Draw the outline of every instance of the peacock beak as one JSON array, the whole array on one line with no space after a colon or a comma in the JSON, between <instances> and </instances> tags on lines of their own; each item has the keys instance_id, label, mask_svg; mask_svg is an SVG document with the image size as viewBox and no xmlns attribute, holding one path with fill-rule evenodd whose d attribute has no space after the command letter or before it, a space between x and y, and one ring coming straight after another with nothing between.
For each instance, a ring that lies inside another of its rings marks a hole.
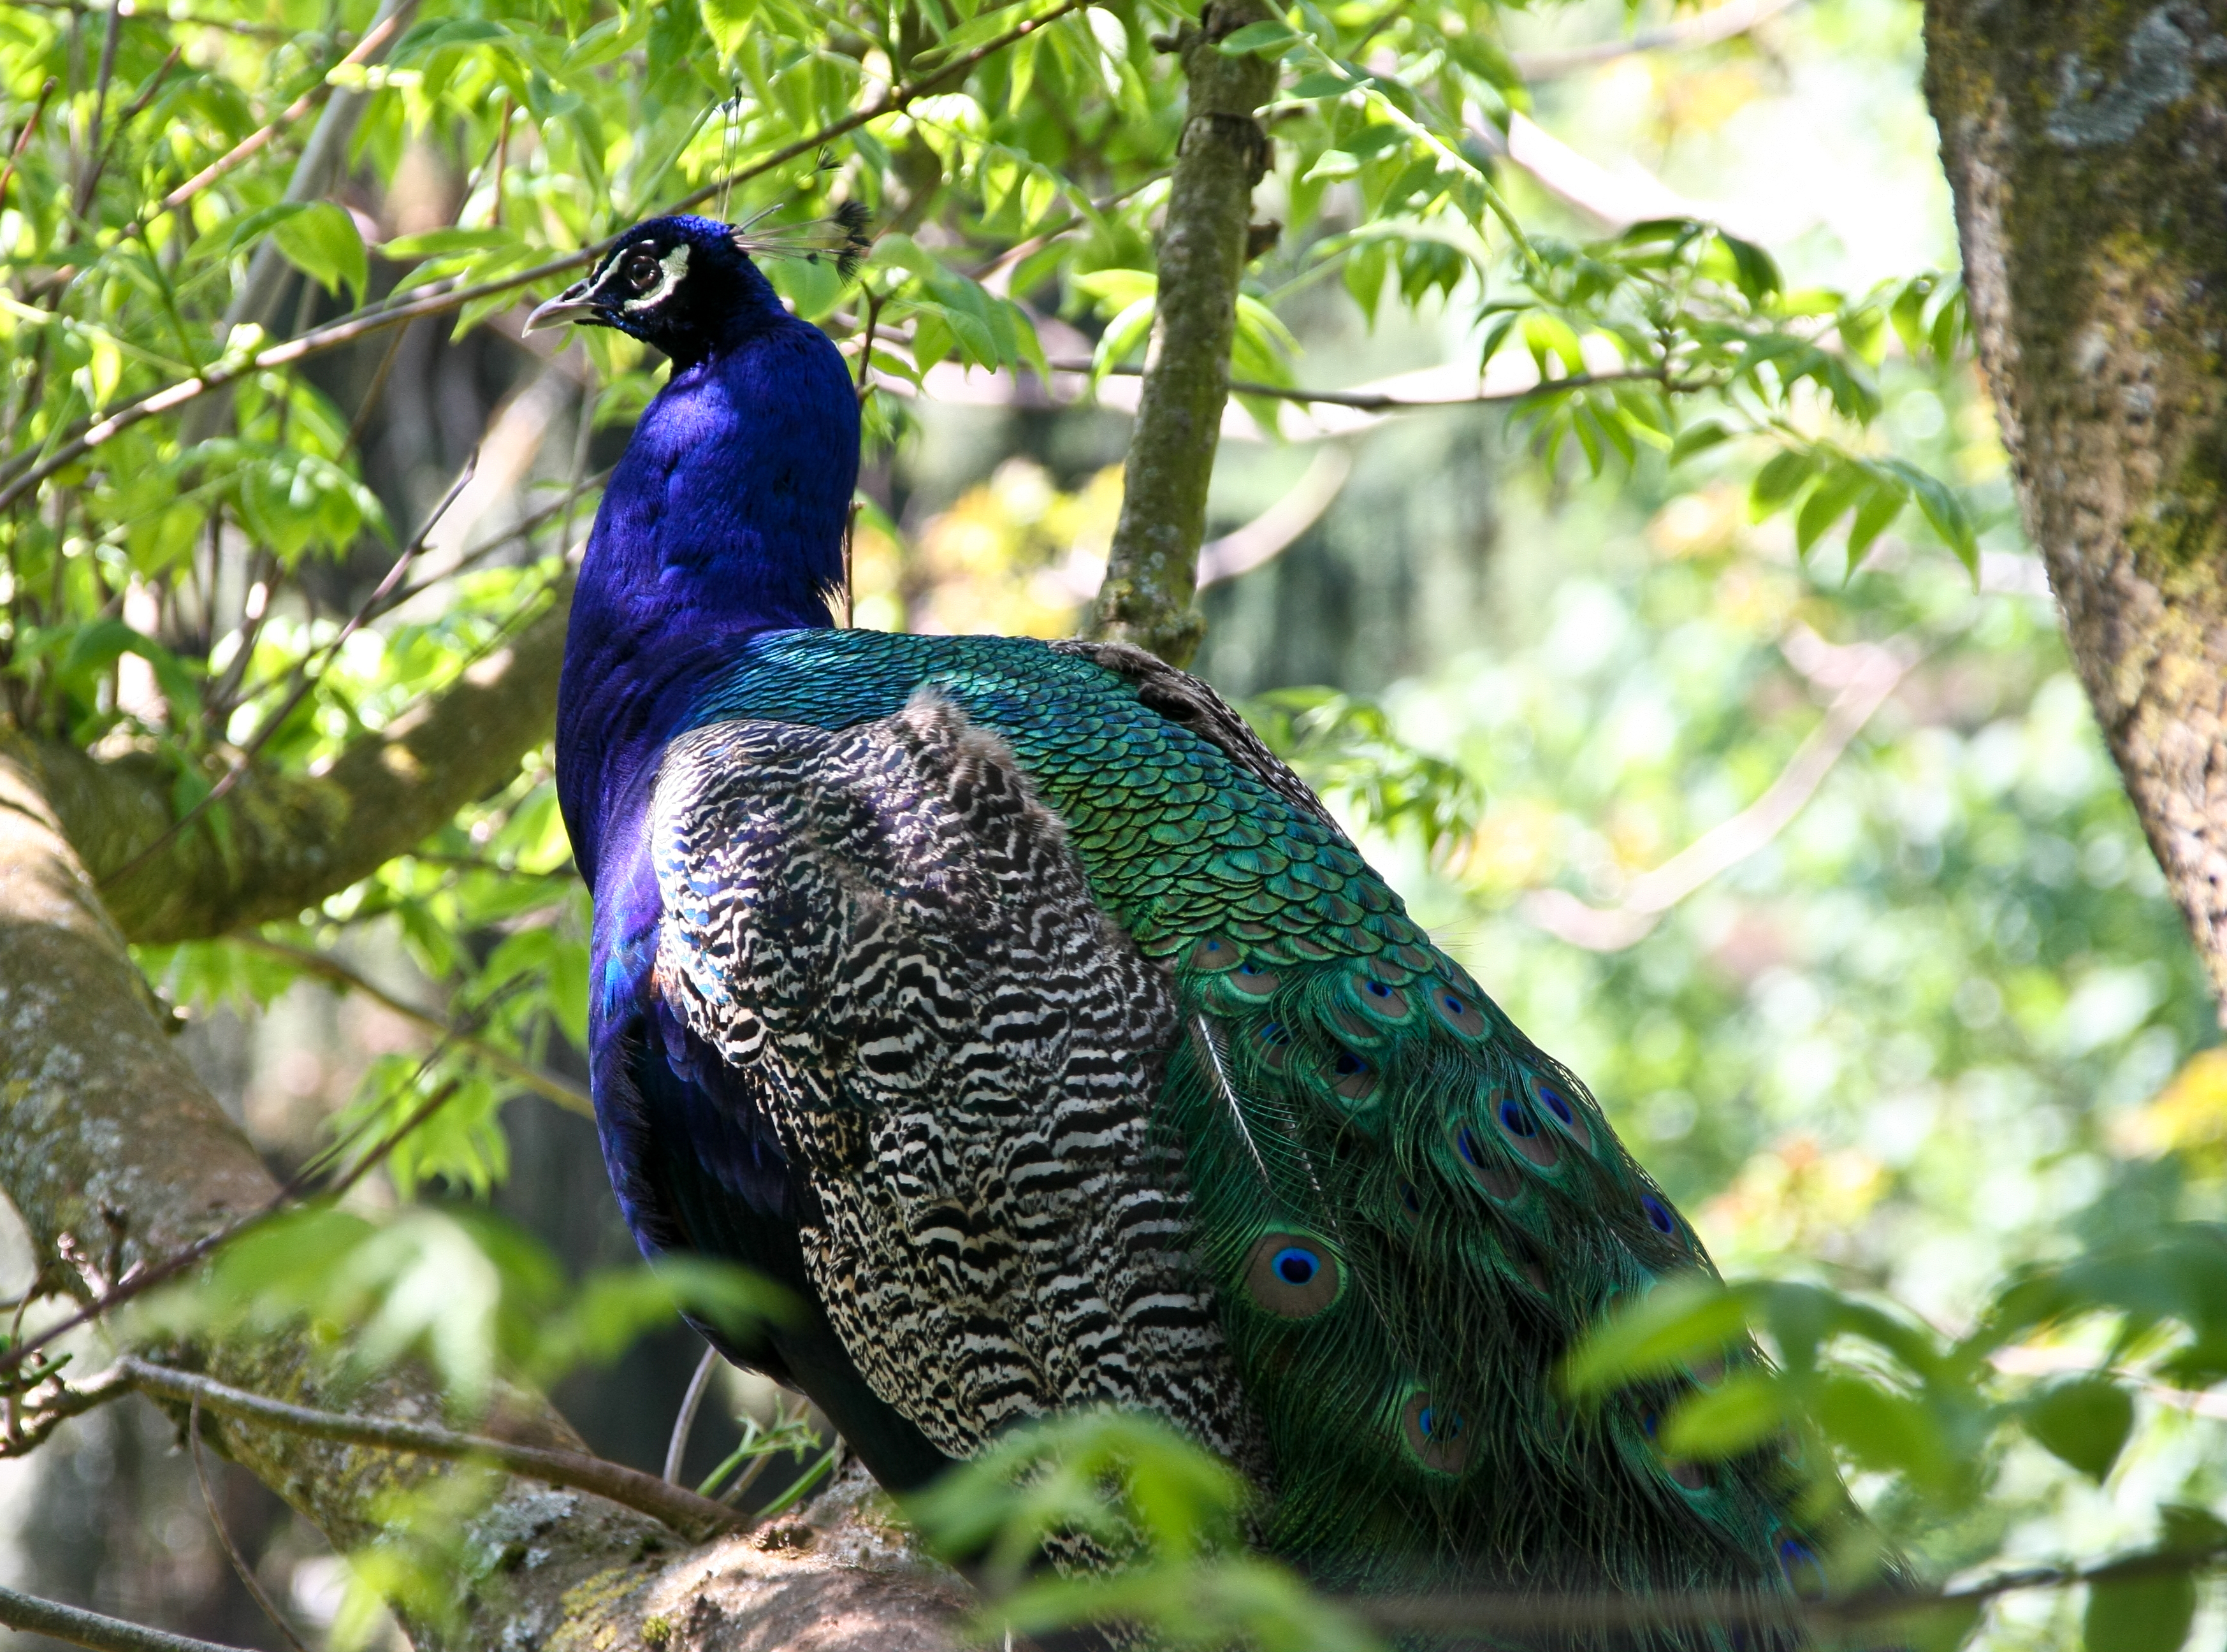
<instances>
[{"instance_id":1,"label":"peacock beak","mask_svg":"<svg viewBox=\"0 0 2227 1652\"><path fill-rule=\"evenodd\" d=\"M531 311L521 330L528 334L542 328L552 328L571 322L596 325L609 325L601 307L590 300L593 277L579 281Z\"/></svg>"}]
</instances>

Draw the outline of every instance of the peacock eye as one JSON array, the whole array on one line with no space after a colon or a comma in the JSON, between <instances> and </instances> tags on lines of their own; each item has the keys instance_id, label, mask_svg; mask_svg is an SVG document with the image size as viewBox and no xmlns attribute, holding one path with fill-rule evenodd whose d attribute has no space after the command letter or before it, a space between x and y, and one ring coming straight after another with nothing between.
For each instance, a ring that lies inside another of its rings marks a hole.
<instances>
[{"instance_id":1,"label":"peacock eye","mask_svg":"<svg viewBox=\"0 0 2227 1652\"><path fill-rule=\"evenodd\" d=\"M637 291L646 290L654 283L660 270L659 261L652 250L647 247L639 247L629 252L622 267L622 277L631 288Z\"/></svg>"}]
</instances>

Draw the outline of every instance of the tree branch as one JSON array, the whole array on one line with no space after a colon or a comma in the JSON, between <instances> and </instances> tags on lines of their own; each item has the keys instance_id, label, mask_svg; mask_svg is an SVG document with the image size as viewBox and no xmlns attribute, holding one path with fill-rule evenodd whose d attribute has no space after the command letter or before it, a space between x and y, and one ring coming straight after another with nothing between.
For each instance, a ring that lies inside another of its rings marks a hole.
<instances>
[{"instance_id":1,"label":"tree branch","mask_svg":"<svg viewBox=\"0 0 2227 1652\"><path fill-rule=\"evenodd\" d=\"M266 1205L276 1188L255 1152L198 1082L151 1011L147 994L29 767L0 752L0 1186L29 1228L40 1268L87 1298ZM431 1620L403 1608L410 1636L424 1652L526 1643L558 1652L657 1643L680 1622L702 1625L706 1645L783 1645L811 1629L828 1652L950 1652L966 1600L947 1574L925 1570L892 1534L838 1523L809 1528L778 1553L733 1537L710 1549L682 1549L659 1523L597 1495L515 1476L500 1480L449 1559L454 1620ZM411 1456L309 1435L237 1413L212 1430L222 1449L283 1496L344 1553L376 1542L389 1500L437 1474L426 1437L413 1433ZM188 1349L126 1347L125 1355L195 1366L214 1386L322 1412L322 1364L307 1337L257 1330ZM438 1390L406 1368L350 1391L354 1413L415 1431L442 1413ZM578 1438L539 1397L514 1392L506 1402L520 1444L583 1456ZM841 1564L864 1549L881 1555L877 1566Z\"/></svg>"},{"instance_id":2,"label":"tree branch","mask_svg":"<svg viewBox=\"0 0 2227 1652\"><path fill-rule=\"evenodd\" d=\"M184 1403L198 1402L206 1411L265 1424L303 1437L450 1459L482 1458L520 1476L584 1490L641 1512L686 1535L700 1537L750 1524L747 1516L676 1484L584 1452L531 1445L425 1425L313 1409L248 1393L204 1377L127 1356L118 1367L124 1380L142 1392Z\"/></svg>"},{"instance_id":3,"label":"tree branch","mask_svg":"<svg viewBox=\"0 0 2227 1652\"><path fill-rule=\"evenodd\" d=\"M100 1652L240 1652L240 1649L172 1634L23 1594L0 1586L0 1626L46 1636Z\"/></svg>"},{"instance_id":4,"label":"tree branch","mask_svg":"<svg viewBox=\"0 0 2227 1652\"><path fill-rule=\"evenodd\" d=\"M322 776L251 771L222 804L227 823L221 838L207 822L140 860L173 824L173 774L159 759L142 753L102 762L64 743L0 737L0 754L28 765L127 937L139 943L163 943L208 937L297 914L420 842L465 806L513 778L521 756L549 735L572 584L569 572L557 583L550 606L506 644L478 660L451 688L349 746Z\"/></svg>"},{"instance_id":5,"label":"tree branch","mask_svg":"<svg viewBox=\"0 0 2227 1652\"><path fill-rule=\"evenodd\" d=\"M171 411L257 373L281 367L348 344L374 332L460 309L483 298L521 290L593 262L616 242L616 235L519 272L467 286L434 286L406 302L376 304L250 356L233 356L194 377L163 387L76 429L41 457L39 447L20 450L0 463L0 474L16 473L0 488L0 511L127 429L150 417ZM1094 0L1060 0L1059 3L914 80L892 88L885 96L663 207L664 212L681 212L887 115L901 112L912 102L1067 14L1086 8Z\"/></svg>"},{"instance_id":6,"label":"tree branch","mask_svg":"<svg viewBox=\"0 0 2227 1652\"><path fill-rule=\"evenodd\" d=\"M1138 420L1126 460L1123 501L1090 634L1140 646L1179 667L1188 663L1204 632L1194 603L1198 550L1204 533L1207 494L1228 385L1237 297L1246 260L1252 191L1267 170L1270 144L1254 112L1274 93L1275 61L1261 55L1225 56L1218 44L1236 29L1272 15L1261 0L1207 0L1196 29L1186 24L1177 39L1189 88L1189 112L1179 144L1159 251L1157 309Z\"/></svg>"},{"instance_id":7,"label":"tree branch","mask_svg":"<svg viewBox=\"0 0 2227 1652\"><path fill-rule=\"evenodd\" d=\"M1670 859L1631 880L1620 903L1610 908L1595 908L1561 889L1535 889L1522 897L1518 909L1528 922L1572 944L1599 952L1629 948L1652 931L1662 915L1731 867L1763 848L1798 814L1851 743L1921 656L1918 647L1907 638L1835 649L1803 628L1789 640L1786 652L1798 670L1838 690L1823 719L1803 742L1781 773L1752 805L1707 832Z\"/></svg>"},{"instance_id":8,"label":"tree branch","mask_svg":"<svg viewBox=\"0 0 2227 1652\"><path fill-rule=\"evenodd\" d=\"M331 956L249 933L234 937L236 943L264 953L345 991L356 992L405 1020L471 1053L477 1059L527 1088L572 1113L591 1119L595 1117L592 1099L577 1087L502 1049L438 1015L395 996Z\"/></svg>"}]
</instances>

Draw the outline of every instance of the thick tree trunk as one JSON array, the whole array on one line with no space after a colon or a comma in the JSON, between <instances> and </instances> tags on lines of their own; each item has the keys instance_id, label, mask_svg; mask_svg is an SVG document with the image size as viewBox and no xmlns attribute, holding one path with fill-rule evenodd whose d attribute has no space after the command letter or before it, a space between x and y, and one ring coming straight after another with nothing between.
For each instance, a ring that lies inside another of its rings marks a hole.
<instances>
[{"instance_id":1,"label":"thick tree trunk","mask_svg":"<svg viewBox=\"0 0 2227 1652\"><path fill-rule=\"evenodd\" d=\"M2136 6L2093 0L1927 0L1927 87L1956 202L1979 348L2015 471L2027 529L2045 558L2078 667L2150 840L2223 996L2227 992L2227 3Z\"/></svg>"},{"instance_id":2,"label":"thick tree trunk","mask_svg":"<svg viewBox=\"0 0 2227 1652\"><path fill-rule=\"evenodd\" d=\"M265 1204L276 1188L248 1142L229 1124L168 1038L147 992L29 768L0 751L0 1188L29 1227L47 1277L86 1297ZM963 1596L945 1575L907 1563L903 1540L858 1527L784 1528L785 1545L769 1548L745 1536L699 1549L653 1520L594 1496L514 1477L467 1527L465 1546L452 1558L457 1620L408 1623L418 1648L807 1645L827 1649L948 1652ZM398 1452L342 1445L214 1415L203 1423L207 1434L347 1550L380 1537L382 1499L447 1467ZM153 1350L194 1362L221 1382L316 1408L322 1404L318 1365L307 1336L244 1331L201 1349ZM351 1411L416 1422L441 1420L439 1394L406 1370L346 1396ZM512 1433L532 1443L579 1448L565 1422L534 1396L520 1394L505 1411ZM880 1564L856 1566L862 1545Z\"/></svg>"},{"instance_id":3,"label":"thick tree trunk","mask_svg":"<svg viewBox=\"0 0 2227 1652\"><path fill-rule=\"evenodd\" d=\"M1273 58L1224 55L1218 44L1238 29L1272 16L1262 0L1207 0L1198 26L1185 25L1177 41L1184 64L1189 100L1158 252L1158 305L1136 427L1126 461L1123 503L1093 622L1092 635L1140 646L1177 666L1188 665L1204 632L1194 600L1208 492L1229 380L1237 297L1248 253L1251 195L1267 167L1268 139L1254 114L1274 92L1277 70Z\"/></svg>"}]
</instances>

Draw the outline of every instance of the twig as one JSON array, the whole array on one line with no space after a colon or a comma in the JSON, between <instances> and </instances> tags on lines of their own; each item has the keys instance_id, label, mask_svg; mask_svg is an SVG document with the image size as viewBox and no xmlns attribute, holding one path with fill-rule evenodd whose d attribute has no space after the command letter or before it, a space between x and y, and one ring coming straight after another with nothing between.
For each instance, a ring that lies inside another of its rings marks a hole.
<instances>
[{"instance_id":1,"label":"twig","mask_svg":"<svg viewBox=\"0 0 2227 1652\"><path fill-rule=\"evenodd\" d=\"M912 81L896 86L876 102L782 148L732 175L701 187L666 209L670 212L684 212L737 183L758 176L887 115L901 112L916 99L1062 17L1095 3L1098 0L1062 0L1052 9L1021 22Z\"/></svg>"},{"instance_id":2,"label":"twig","mask_svg":"<svg viewBox=\"0 0 2227 1652\"><path fill-rule=\"evenodd\" d=\"M181 207L265 148L279 133L308 113L334 88L331 73L359 63L380 48L392 35L405 19L400 9L367 32L343 58L278 116L163 197L144 216L149 220Z\"/></svg>"},{"instance_id":3,"label":"twig","mask_svg":"<svg viewBox=\"0 0 2227 1652\"><path fill-rule=\"evenodd\" d=\"M59 83L57 79L50 76L44 83L34 107L11 147L6 166L0 169L0 207L4 207L7 191L15 174L19 158L29 143Z\"/></svg>"},{"instance_id":4,"label":"twig","mask_svg":"<svg viewBox=\"0 0 2227 1652\"><path fill-rule=\"evenodd\" d=\"M483 1458L513 1473L590 1492L639 1511L689 1535L735 1529L750 1523L731 1508L648 1474L582 1452L528 1445L430 1426L315 1410L229 1387L205 1377L127 1356L118 1363L126 1380L139 1390L183 1403L198 1402L214 1412L319 1438L449 1459Z\"/></svg>"},{"instance_id":5,"label":"twig","mask_svg":"<svg viewBox=\"0 0 2227 1652\"><path fill-rule=\"evenodd\" d=\"M1342 1604L1376 1626L1394 1630L1596 1630L1679 1626L1857 1628L1939 1611L1961 1611L1979 1607L2007 1593L2192 1574L2212 1569L2227 1557L2227 1545L2153 1550L2093 1566L2064 1565L2017 1568L1953 1589L1929 1591L1878 1585L1835 1598L1764 1595L1732 1591L1668 1591L1652 1594L1419 1596L1404 1598L1345 1598Z\"/></svg>"},{"instance_id":6,"label":"twig","mask_svg":"<svg viewBox=\"0 0 2227 1652\"><path fill-rule=\"evenodd\" d=\"M1327 391L1233 380L1228 387L1233 395L1262 397L1299 403L1334 405L1369 411L1417 410L1521 402L1544 395L1621 382L1665 383L1663 373L1653 368L1626 371L1581 373L1543 381L1518 390L1496 391L1449 398L1402 398L1382 392ZM1089 373L1094 369L1091 362L1063 359L1047 363L1056 373ZM1121 365L1105 370L1111 376L1139 377L1145 371L1140 366ZM1675 380L1664 387L1674 390L1700 387Z\"/></svg>"},{"instance_id":7,"label":"twig","mask_svg":"<svg viewBox=\"0 0 2227 1652\"><path fill-rule=\"evenodd\" d=\"M125 130L160 92L161 87L182 55L182 47L175 46L146 86L118 118L90 174L84 190L86 200L77 211L81 220Z\"/></svg>"},{"instance_id":8,"label":"twig","mask_svg":"<svg viewBox=\"0 0 2227 1652\"><path fill-rule=\"evenodd\" d=\"M99 1652L243 1652L242 1649L175 1635L27 1595L0 1586L0 1626L54 1637Z\"/></svg>"},{"instance_id":9,"label":"twig","mask_svg":"<svg viewBox=\"0 0 2227 1652\"><path fill-rule=\"evenodd\" d=\"M290 1623L280 1614L233 1540L217 1502L207 1468L200 1427L201 1401L197 1395L189 1409L188 1432L190 1452L207 1512L220 1544L235 1572L253 1599L294 1652L309 1652Z\"/></svg>"},{"instance_id":10,"label":"twig","mask_svg":"<svg viewBox=\"0 0 2227 1652\"><path fill-rule=\"evenodd\" d=\"M307 1189L325 1162L347 1145L343 1141L294 1175L261 1206L161 1260L131 1273L71 1315L30 1338L0 1349L0 1372L10 1371L72 1330L89 1323L195 1265L225 1244L284 1210ZM374 1148L325 1189L326 1196L335 1199L342 1196L406 1137L449 1100L460 1086L453 1078L443 1084Z\"/></svg>"},{"instance_id":11,"label":"twig","mask_svg":"<svg viewBox=\"0 0 2227 1652\"><path fill-rule=\"evenodd\" d=\"M484 298L526 288L593 261L616 243L616 235L519 272L468 286L439 288L405 303L371 307L247 357L234 360L157 390L81 428L0 487L0 512L29 491L139 422L188 404L257 373L270 371L347 345L371 333L464 307ZM954 74L960 73L1061 17L1094 3L1096 0L1065 0L1053 10L1019 24L916 82L901 86L872 105L835 122L715 183L693 192L665 209L677 213L700 203L721 188L754 178L871 121L900 111ZM0 461L0 473L34 459L35 449Z\"/></svg>"},{"instance_id":12,"label":"twig","mask_svg":"<svg viewBox=\"0 0 2227 1652\"><path fill-rule=\"evenodd\" d=\"M707 1344L686 1392L670 1437L663 1466L663 1479L669 1483L680 1485L681 1467L696 1418L718 1361L717 1350Z\"/></svg>"},{"instance_id":13,"label":"twig","mask_svg":"<svg viewBox=\"0 0 2227 1652\"><path fill-rule=\"evenodd\" d=\"M311 654L302 662L302 679L278 711L260 724L240 755L214 785L141 851L100 881L112 887L148 863L236 787L252 769L255 758L322 679L308 675L308 667L318 655ZM329 658L361 627L373 605L388 594L424 546L428 536L471 480L479 456L475 449L455 481L370 596L320 653Z\"/></svg>"},{"instance_id":14,"label":"twig","mask_svg":"<svg viewBox=\"0 0 2227 1652\"><path fill-rule=\"evenodd\" d=\"M105 155L101 136L122 26L130 8L118 3L110 8L98 70L86 143L86 172L76 181L71 194L72 217L81 220L89 206Z\"/></svg>"},{"instance_id":15,"label":"twig","mask_svg":"<svg viewBox=\"0 0 2227 1652\"><path fill-rule=\"evenodd\" d=\"M231 937L233 942L281 960L303 972L370 998L393 1013L451 1042L522 1085L571 1112L593 1119L594 1104L587 1094L560 1078L514 1056L463 1030L443 1017L399 998L329 955L247 933Z\"/></svg>"},{"instance_id":16,"label":"twig","mask_svg":"<svg viewBox=\"0 0 2227 1652\"><path fill-rule=\"evenodd\" d=\"M1556 79L1629 55L1650 51L1689 49L1722 42L1750 31L1764 21L1797 3L1800 0L1727 0L1727 3L1623 39L1569 48L1514 52L1510 57L1527 82Z\"/></svg>"},{"instance_id":17,"label":"twig","mask_svg":"<svg viewBox=\"0 0 2227 1652\"><path fill-rule=\"evenodd\" d=\"M1841 666L1836 694L1820 724L1806 737L1778 776L1754 803L1708 831L1669 860L1631 880L1623 900L1616 907L1596 908L1560 889L1535 889L1518 903L1521 914L1536 926L1573 945L1598 951L1616 951L1631 946L1651 931L1662 914L1739 862L1763 848L1798 814L1854 738L1923 655L1918 645L1906 637L1867 646Z\"/></svg>"}]
</instances>

